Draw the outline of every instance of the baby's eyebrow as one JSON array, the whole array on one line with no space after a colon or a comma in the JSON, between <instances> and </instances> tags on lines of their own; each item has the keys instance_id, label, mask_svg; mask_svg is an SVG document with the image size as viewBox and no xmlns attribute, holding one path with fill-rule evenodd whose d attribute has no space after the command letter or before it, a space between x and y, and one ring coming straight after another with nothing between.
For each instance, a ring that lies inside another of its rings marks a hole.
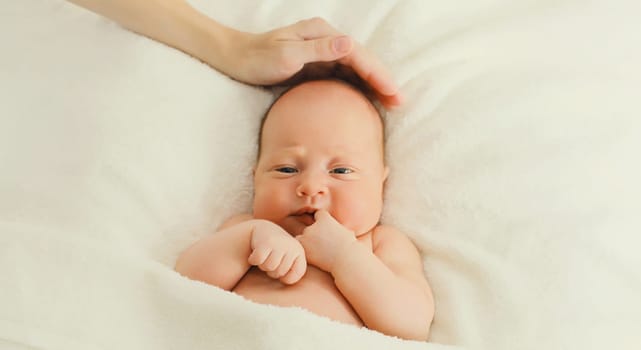
<instances>
[{"instance_id":1,"label":"baby's eyebrow","mask_svg":"<svg viewBox=\"0 0 641 350\"><path fill-rule=\"evenodd\" d=\"M270 154L268 158L272 161L276 161L278 162L282 160L290 160L292 161L300 158L304 155L302 152L298 152L293 150L281 150L279 149L274 152L270 152Z\"/></svg>"},{"instance_id":2,"label":"baby's eyebrow","mask_svg":"<svg viewBox=\"0 0 641 350\"><path fill-rule=\"evenodd\" d=\"M305 152L301 146L286 146L281 148L281 151L284 153L296 155L303 155Z\"/></svg>"}]
</instances>

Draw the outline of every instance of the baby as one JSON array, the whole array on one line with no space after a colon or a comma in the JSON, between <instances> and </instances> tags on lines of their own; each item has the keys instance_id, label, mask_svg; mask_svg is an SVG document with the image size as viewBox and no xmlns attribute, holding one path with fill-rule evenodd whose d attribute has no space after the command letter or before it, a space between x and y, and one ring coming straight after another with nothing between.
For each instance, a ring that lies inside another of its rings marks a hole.
<instances>
[{"instance_id":1,"label":"baby","mask_svg":"<svg viewBox=\"0 0 641 350\"><path fill-rule=\"evenodd\" d=\"M199 280L239 294L255 302L283 306L297 306L338 321L362 326L405 339L427 340L434 311L433 298L422 269L422 260L416 248L406 236L394 228L379 223L383 202L383 188L388 172L384 159L384 128L377 110L358 89L344 82L335 80L316 80L299 84L280 96L266 114L260 134L258 159L254 169L254 188L253 213L235 216L226 221L215 234L205 237L180 254L175 270L192 279Z\"/></svg>"}]
</instances>

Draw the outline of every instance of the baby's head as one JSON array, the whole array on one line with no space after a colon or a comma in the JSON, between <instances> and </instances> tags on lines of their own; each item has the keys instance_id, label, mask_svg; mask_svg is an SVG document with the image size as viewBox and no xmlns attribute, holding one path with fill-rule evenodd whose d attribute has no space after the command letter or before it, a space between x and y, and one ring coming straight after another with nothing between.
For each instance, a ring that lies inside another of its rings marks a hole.
<instances>
[{"instance_id":1,"label":"baby's head","mask_svg":"<svg viewBox=\"0 0 641 350\"><path fill-rule=\"evenodd\" d=\"M273 221L293 235L299 235L305 227L313 223L313 212L318 209L325 209L344 226L360 235L369 231L379 222L383 201L383 186L388 173L384 158L384 126L378 111L361 91L351 85L339 80L316 80L302 83L290 89L278 98L267 113L262 126L259 141L259 153L254 172L254 191L253 214L255 218Z\"/></svg>"}]
</instances>

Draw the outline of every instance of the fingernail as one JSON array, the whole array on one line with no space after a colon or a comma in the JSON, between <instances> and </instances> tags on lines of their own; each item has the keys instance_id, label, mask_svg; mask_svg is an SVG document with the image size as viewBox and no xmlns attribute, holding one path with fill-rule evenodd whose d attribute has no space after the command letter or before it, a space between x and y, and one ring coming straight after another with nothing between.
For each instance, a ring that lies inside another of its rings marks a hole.
<instances>
[{"instance_id":1,"label":"fingernail","mask_svg":"<svg viewBox=\"0 0 641 350\"><path fill-rule=\"evenodd\" d=\"M343 36L336 38L333 42L334 50L338 53L348 53L351 48L351 41L349 37L345 36Z\"/></svg>"},{"instance_id":2,"label":"fingernail","mask_svg":"<svg viewBox=\"0 0 641 350\"><path fill-rule=\"evenodd\" d=\"M403 104L404 104L405 100L404 94L403 96L400 92L397 95L397 102L398 106L399 106Z\"/></svg>"}]
</instances>

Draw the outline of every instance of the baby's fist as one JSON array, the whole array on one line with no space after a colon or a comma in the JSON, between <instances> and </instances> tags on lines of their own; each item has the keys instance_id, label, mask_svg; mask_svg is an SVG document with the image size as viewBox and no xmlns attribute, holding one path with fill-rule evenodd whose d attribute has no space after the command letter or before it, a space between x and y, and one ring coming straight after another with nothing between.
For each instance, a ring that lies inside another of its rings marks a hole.
<instances>
[{"instance_id":1,"label":"baby's fist","mask_svg":"<svg viewBox=\"0 0 641 350\"><path fill-rule=\"evenodd\" d=\"M255 226L251 241L251 247L252 251L248 258L249 265L257 266L271 278L278 279L285 284L293 284L297 282L302 278L306 271L307 264L304 250L301 244L282 228L274 223L264 221Z\"/></svg>"},{"instance_id":2,"label":"baby's fist","mask_svg":"<svg viewBox=\"0 0 641 350\"><path fill-rule=\"evenodd\" d=\"M315 214L315 223L304 229L302 234L296 237L305 249L305 253L309 263L327 272L331 272L338 254L342 253L345 247L356 241L355 234L341 224L326 210L318 210Z\"/></svg>"}]
</instances>

